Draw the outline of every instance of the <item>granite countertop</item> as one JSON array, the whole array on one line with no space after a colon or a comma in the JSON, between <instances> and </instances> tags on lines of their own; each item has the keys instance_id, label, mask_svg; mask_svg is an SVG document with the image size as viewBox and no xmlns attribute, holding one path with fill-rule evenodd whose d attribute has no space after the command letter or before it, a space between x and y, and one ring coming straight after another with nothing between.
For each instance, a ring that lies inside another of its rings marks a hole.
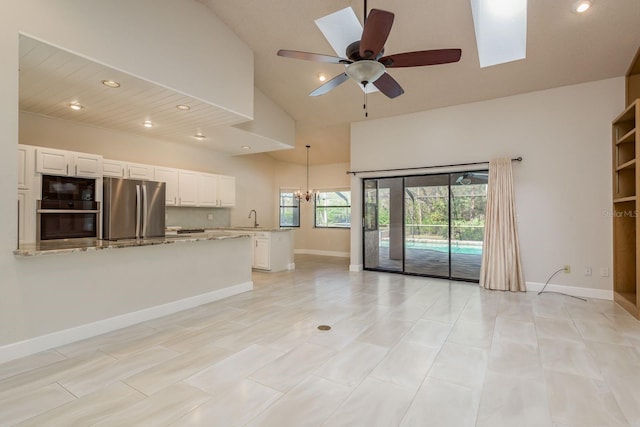
<instances>
[{"instance_id":1,"label":"granite countertop","mask_svg":"<svg viewBox=\"0 0 640 427\"><path fill-rule=\"evenodd\" d=\"M279 232L286 231L295 230L295 228L275 227L263 227L257 226L259 227L224 227L220 228L212 229L213 231L218 230L230 231L237 230L245 231L268 232Z\"/></svg>"},{"instance_id":2,"label":"granite countertop","mask_svg":"<svg viewBox=\"0 0 640 427\"><path fill-rule=\"evenodd\" d=\"M14 251L14 255L24 257L68 253L82 252L100 250L146 246L193 242L209 240L221 240L238 238L243 237L250 237L250 235L242 232L235 233L215 231L206 231L201 233L174 235L163 237L143 239L129 239L114 241L110 241L92 238L43 241L37 243L20 245L19 249Z\"/></svg>"}]
</instances>

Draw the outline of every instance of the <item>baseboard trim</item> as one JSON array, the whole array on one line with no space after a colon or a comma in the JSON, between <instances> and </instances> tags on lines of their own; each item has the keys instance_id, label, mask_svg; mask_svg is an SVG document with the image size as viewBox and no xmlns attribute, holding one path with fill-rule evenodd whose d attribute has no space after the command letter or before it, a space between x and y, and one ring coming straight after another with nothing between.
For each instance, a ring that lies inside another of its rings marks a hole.
<instances>
[{"instance_id":1,"label":"baseboard trim","mask_svg":"<svg viewBox=\"0 0 640 427\"><path fill-rule=\"evenodd\" d=\"M573 286L560 285L549 283L545 289L545 291L561 292L569 295L581 297L608 300L613 300L613 290L609 290L597 289ZM527 292L539 292L544 287L544 283L526 282Z\"/></svg>"},{"instance_id":2,"label":"baseboard trim","mask_svg":"<svg viewBox=\"0 0 640 427\"><path fill-rule=\"evenodd\" d=\"M361 264L350 264L349 269L350 272L362 272L363 270L363 265Z\"/></svg>"},{"instance_id":3,"label":"baseboard trim","mask_svg":"<svg viewBox=\"0 0 640 427\"><path fill-rule=\"evenodd\" d=\"M315 250L307 249L295 249L293 254L304 254L309 255L328 256L333 257L350 258L350 252L328 251Z\"/></svg>"},{"instance_id":4,"label":"baseboard trim","mask_svg":"<svg viewBox=\"0 0 640 427\"><path fill-rule=\"evenodd\" d=\"M160 305L98 321L59 331L0 347L0 363L2 363L81 340L150 320L219 300L248 291L253 290L253 281L240 284Z\"/></svg>"}]
</instances>

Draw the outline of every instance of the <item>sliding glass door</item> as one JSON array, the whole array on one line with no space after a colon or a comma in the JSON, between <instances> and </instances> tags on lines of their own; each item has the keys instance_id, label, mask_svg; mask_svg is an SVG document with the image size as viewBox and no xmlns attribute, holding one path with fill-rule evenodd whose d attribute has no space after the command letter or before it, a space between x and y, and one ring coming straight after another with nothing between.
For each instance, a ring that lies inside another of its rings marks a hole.
<instances>
[{"instance_id":1,"label":"sliding glass door","mask_svg":"<svg viewBox=\"0 0 640 427\"><path fill-rule=\"evenodd\" d=\"M466 172L374 179L364 179L364 269L377 270L436 277L475 281L479 280L486 200L487 171L471 171Z\"/></svg>"}]
</instances>

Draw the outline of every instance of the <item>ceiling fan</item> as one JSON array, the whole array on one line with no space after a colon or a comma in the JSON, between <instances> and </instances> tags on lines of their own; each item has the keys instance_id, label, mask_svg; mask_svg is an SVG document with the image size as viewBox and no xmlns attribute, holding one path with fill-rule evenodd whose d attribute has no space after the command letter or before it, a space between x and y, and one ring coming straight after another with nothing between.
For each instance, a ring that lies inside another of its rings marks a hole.
<instances>
[{"instance_id":1,"label":"ceiling fan","mask_svg":"<svg viewBox=\"0 0 640 427\"><path fill-rule=\"evenodd\" d=\"M353 41L346 49L346 58L334 56L290 50L278 50L277 55L290 58L313 61L346 65L346 70L320 86L308 95L313 96L323 95L351 78L364 87L366 96L367 85L372 84L389 98L395 98L403 94L404 90L393 77L386 72L386 68L392 68L424 66L451 63L459 61L461 57L461 49L443 49L416 51L384 56L384 45L390 33L394 18L394 13L373 8L366 17L366 0L364 4L365 17L364 26L360 40Z\"/></svg>"}]
</instances>

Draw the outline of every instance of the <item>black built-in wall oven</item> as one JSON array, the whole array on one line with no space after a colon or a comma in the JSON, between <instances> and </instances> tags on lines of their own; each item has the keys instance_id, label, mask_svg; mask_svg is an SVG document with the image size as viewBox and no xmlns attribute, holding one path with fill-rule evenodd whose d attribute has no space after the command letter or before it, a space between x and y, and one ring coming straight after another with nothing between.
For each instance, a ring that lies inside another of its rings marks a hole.
<instances>
[{"instance_id":1,"label":"black built-in wall oven","mask_svg":"<svg viewBox=\"0 0 640 427\"><path fill-rule=\"evenodd\" d=\"M99 236L99 220L100 206L96 199L96 179L80 178L61 176L43 175L41 197L37 207L37 240L44 240L78 238L94 238Z\"/></svg>"}]
</instances>

